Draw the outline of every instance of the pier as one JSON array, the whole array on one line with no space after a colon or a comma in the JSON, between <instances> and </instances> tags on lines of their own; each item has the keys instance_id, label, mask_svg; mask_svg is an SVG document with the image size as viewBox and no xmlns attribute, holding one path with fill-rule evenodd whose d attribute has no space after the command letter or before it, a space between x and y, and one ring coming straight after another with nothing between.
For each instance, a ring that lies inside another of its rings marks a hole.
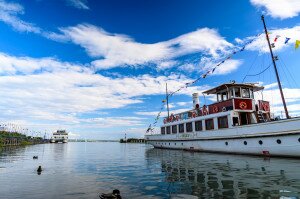
<instances>
[{"instance_id":1,"label":"pier","mask_svg":"<svg viewBox=\"0 0 300 199\"><path fill-rule=\"evenodd\" d=\"M145 139L130 138L126 139L127 140L123 139L120 139L120 143L145 143Z\"/></svg>"}]
</instances>

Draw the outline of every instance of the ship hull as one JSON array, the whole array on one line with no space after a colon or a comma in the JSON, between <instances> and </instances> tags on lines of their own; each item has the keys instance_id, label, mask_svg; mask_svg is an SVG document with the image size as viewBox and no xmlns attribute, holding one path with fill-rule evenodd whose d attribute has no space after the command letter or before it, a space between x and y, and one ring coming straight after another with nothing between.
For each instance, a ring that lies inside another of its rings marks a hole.
<instances>
[{"instance_id":1,"label":"ship hull","mask_svg":"<svg viewBox=\"0 0 300 199\"><path fill-rule=\"evenodd\" d=\"M274 156L296 157L300 157L300 118L293 118L295 119L284 120L265 123L242 126L221 130L221 129L212 131L194 132L190 133L162 135L146 135L147 142L156 148L175 149L197 151L215 152L239 154Z\"/></svg>"}]
</instances>

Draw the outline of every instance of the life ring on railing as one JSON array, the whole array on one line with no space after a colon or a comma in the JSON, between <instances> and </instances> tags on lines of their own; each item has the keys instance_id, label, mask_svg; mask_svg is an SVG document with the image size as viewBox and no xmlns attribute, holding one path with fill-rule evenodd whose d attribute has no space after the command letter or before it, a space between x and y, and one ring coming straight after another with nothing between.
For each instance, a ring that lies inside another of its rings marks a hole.
<instances>
[{"instance_id":1,"label":"life ring on railing","mask_svg":"<svg viewBox=\"0 0 300 199\"><path fill-rule=\"evenodd\" d=\"M262 105L264 111L269 111L270 109L269 105L265 103L263 104Z\"/></svg>"},{"instance_id":2,"label":"life ring on railing","mask_svg":"<svg viewBox=\"0 0 300 199\"><path fill-rule=\"evenodd\" d=\"M244 110L247 109L247 103L243 101L242 101L239 103L239 107Z\"/></svg>"},{"instance_id":3,"label":"life ring on railing","mask_svg":"<svg viewBox=\"0 0 300 199\"><path fill-rule=\"evenodd\" d=\"M218 108L215 104L212 108L213 113L217 113L218 112Z\"/></svg>"},{"instance_id":4,"label":"life ring on railing","mask_svg":"<svg viewBox=\"0 0 300 199\"><path fill-rule=\"evenodd\" d=\"M222 107L222 111L225 112L227 111L226 107Z\"/></svg>"}]
</instances>

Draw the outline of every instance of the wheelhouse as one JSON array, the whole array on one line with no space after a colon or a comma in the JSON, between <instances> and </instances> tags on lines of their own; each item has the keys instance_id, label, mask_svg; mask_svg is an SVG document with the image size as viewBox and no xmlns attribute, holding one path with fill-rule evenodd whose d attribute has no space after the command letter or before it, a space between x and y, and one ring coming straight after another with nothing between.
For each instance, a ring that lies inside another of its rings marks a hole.
<instances>
[{"instance_id":1,"label":"wheelhouse","mask_svg":"<svg viewBox=\"0 0 300 199\"><path fill-rule=\"evenodd\" d=\"M253 83L235 84L237 83L227 83L208 90L202 93L206 95L215 95L216 102L212 104L200 106L199 104L195 105L193 109L189 111L176 114L171 114L170 117L164 118L164 124L161 128L161 134L165 134L188 133L200 131L206 131L230 128L258 123L267 122L271 120L270 115L270 109L269 102L261 100L255 101L254 96L255 92L261 91L265 88ZM199 101L194 97L199 95L193 94L193 101Z\"/></svg>"}]
</instances>

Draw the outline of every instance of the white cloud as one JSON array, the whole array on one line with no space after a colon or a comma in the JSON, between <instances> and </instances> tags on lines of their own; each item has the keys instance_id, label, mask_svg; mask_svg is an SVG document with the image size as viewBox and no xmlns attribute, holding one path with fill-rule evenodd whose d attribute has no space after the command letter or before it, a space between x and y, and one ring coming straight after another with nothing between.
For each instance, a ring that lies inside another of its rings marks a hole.
<instances>
[{"instance_id":1,"label":"white cloud","mask_svg":"<svg viewBox=\"0 0 300 199\"><path fill-rule=\"evenodd\" d=\"M164 61L157 64L157 69L160 70L164 70L174 67L178 64L176 61Z\"/></svg>"},{"instance_id":2,"label":"white cloud","mask_svg":"<svg viewBox=\"0 0 300 199\"><path fill-rule=\"evenodd\" d=\"M24 9L20 4L14 3L7 3L6 1L2 0L0 0L0 20L7 24L12 26L15 30L23 32L27 32L40 33L41 31L41 29L33 24L26 22L20 19L19 19L17 15L24 14Z\"/></svg>"},{"instance_id":3,"label":"white cloud","mask_svg":"<svg viewBox=\"0 0 300 199\"><path fill-rule=\"evenodd\" d=\"M153 77L149 75L142 75L135 77L121 77L113 78L94 73L88 68L81 65L66 62L62 62L53 58L42 58L38 59L29 57L20 57L10 56L0 52L0 69L2 76L0 76L0 96L6 96L0 100L0 109L1 115L0 119L5 120L18 120L26 118L28 123L32 123L36 122L47 125L53 124L76 125L93 122L93 125L108 126L103 120L110 121L114 120L118 121L120 125L140 125L142 121L129 122L135 118L116 118L109 115L102 117L97 116L93 119L81 119L80 115L92 113L107 109L112 109L121 108L130 105L144 102L139 97L146 95L161 95L165 93L165 82L168 82L170 90L174 90L192 80L182 76L173 75ZM193 91L199 89L198 87L189 87L178 94L186 94L190 95ZM118 125L112 122L111 124Z\"/></svg>"},{"instance_id":4,"label":"white cloud","mask_svg":"<svg viewBox=\"0 0 300 199\"><path fill-rule=\"evenodd\" d=\"M196 70L196 68L197 68L195 64L186 63L184 64L179 66L178 69L184 71L188 72L192 72Z\"/></svg>"},{"instance_id":5,"label":"white cloud","mask_svg":"<svg viewBox=\"0 0 300 199\"><path fill-rule=\"evenodd\" d=\"M11 56L7 54L3 53L0 52L0 75L7 74L8 74L12 75L18 73L27 74L31 74L35 72L49 72L65 70L70 69L77 71L85 70L83 65L77 65L66 62L61 62L51 57L38 59L27 57L19 57Z\"/></svg>"},{"instance_id":6,"label":"white cloud","mask_svg":"<svg viewBox=\"0 0 300 199\"><path fill-rule=\"evenodd\" d=\"M300 1L298 0L250 0L250 1L254 6L259 7L264 7L266 10L268 15L270 15L274 18L278 18L282 19L291 18L297 16L300 12Z\"/></svg>"},{"instance_id":7,"label":"white cloud","mask_svg":"<svg viewBox=\"0 0 300 199\"><path fill-rule=\"evenodd\" d=\"M135 66L148 63L160 63L159 66L163 68L172 66L173 62L171 61L173 58L188 54L198 52L218 58L220 53L225 53L232 45L219 35L217 31L213 29L204 28L185 34L173 39L166 41L150 44L140 43L135 41L131 38L129 36L109 33L102 29L88 24L81 24L74 27L62 28L61 31L75 43L83 47L89 55L99 59L92 62L93 65L100 69L106 69L121 66L122 67L129 65Z\"/></svg>"},{"instance_id":8,"label":"white cloud","mask_svg":"<svg viewBox=\"0 0 300 199\"><path fill-rule=\"evenodd\" d=\"M66 0L67 3L72 6L79 9L83 9L88 10L89 8L87 4L87 0Z\"/></svg>"}]
</instances>

